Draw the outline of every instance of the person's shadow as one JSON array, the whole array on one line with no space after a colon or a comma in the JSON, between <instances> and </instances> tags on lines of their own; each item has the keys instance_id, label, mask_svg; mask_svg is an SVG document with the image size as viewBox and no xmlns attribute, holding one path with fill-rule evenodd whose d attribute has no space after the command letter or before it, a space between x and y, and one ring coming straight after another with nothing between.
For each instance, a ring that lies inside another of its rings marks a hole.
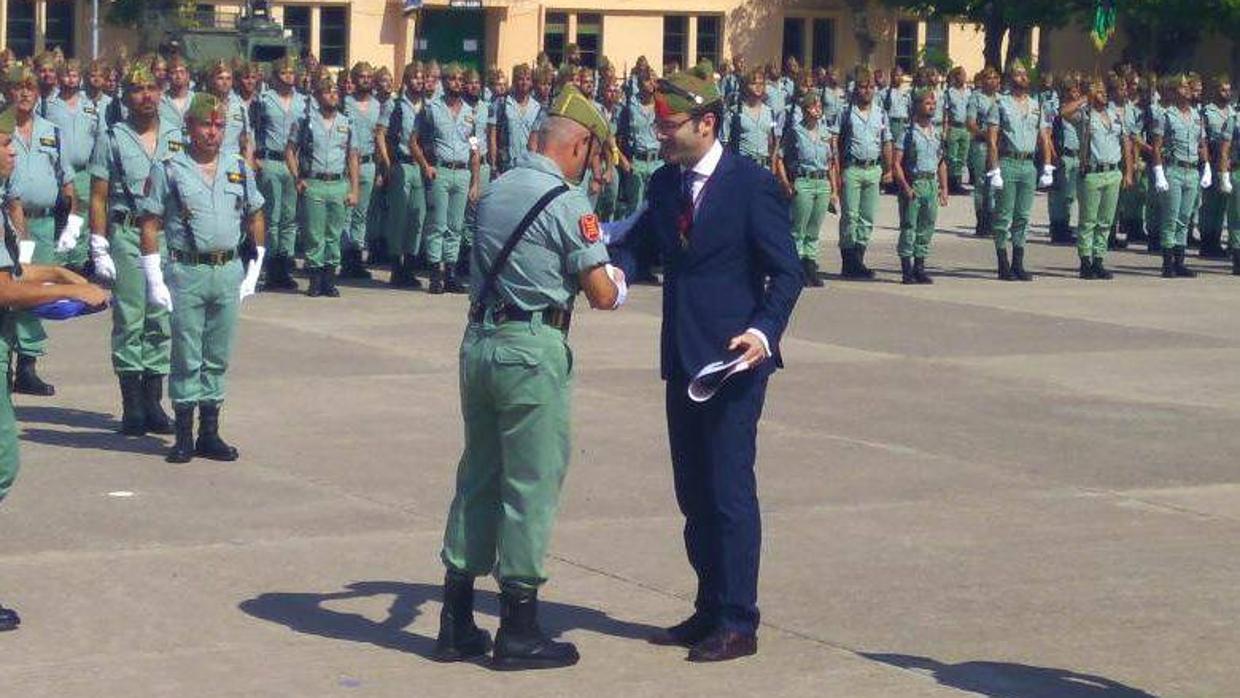
<instances>
[{"instance_id":1,"label":"person's shadow","mask_svg":"<svg viewBox=\"0 0 1240 698\"><path fill-rule=\"evenodd\" d=\"M426 601L440 602L442 592L440 585L387 581L364 581L347 584L344 591L328 593L269 592L239 603L240 610L253 617L283 625L294 631L333 639L360 642L431 658L436 639L406 630L421 613ZM658 631L656 627L612 618L603 612L574 605L539 601L540 623L547 634L555 637L568 630L581 629L622 638L643 639ZM393 597L385 619L377 622L359 614L334 611L323 607L327 602L389 595ZM475 613L499 618L498 594L488 590L479 590L475 597Z\"/></svg>"},{"instance_id":2,"label":"person's shadow","mask_svg":"<svg viewBox=\"0 0 1240 698\"><path fill-rule=\"evenodd\" d=\"M1102 677L1061 669L1002 662L972 661L955 664L945 664L931 658L910 655L860 652L860 656L904 669L928 672L942 685L994 698L1158 698L1154 694Z\"/></svg>"},{"instance_id":3,"label":"person's shadow","mask_svg":"<svg viewBox=\"0 0 1240 698\"><path fill-rule=\"evenodd\" d=\"M118 434L119 423L112 414L55 406L14 405L16 420L21 426L20 439L34 443L66 448L123 452L152 455L161 454L167 450L166 442L155 436L129 437ZM71 427L72 431L26 426L31 423Z\"/></svg>"}]
</instances>

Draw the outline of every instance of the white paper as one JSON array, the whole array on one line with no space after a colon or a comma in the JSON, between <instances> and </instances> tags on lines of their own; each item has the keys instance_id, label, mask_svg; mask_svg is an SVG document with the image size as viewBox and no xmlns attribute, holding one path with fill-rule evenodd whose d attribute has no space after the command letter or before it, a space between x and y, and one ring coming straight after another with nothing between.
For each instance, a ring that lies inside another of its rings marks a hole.
<instances>
[{"instance_id":1,"label":"white paper","mask_svg":"<svg viewBox=\"0 0 1240 698\"><path fill-rule=\"evenodd\" d=\"M749 368L749 364L742 359L743 355L739 355L735 358L724 361L718 361L707 365L698 372L688 386L688 395L691 400L700 403L710 399L721 389L725 381L733 375Z\"/></svg>"}]
</instances>

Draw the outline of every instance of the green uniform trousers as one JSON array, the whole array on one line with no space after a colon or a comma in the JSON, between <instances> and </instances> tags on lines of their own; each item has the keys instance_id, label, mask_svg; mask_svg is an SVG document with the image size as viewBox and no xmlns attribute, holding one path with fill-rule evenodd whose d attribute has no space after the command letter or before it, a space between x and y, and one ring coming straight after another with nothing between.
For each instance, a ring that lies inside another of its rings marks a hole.
<instances>
[{"instance_id":1,"label":"green uniform trousers","mask_svg":"<svg viewBox=\"0 0 1240 698\"><path fill-rule=\"evenodd\" d=\"M1203 239L1218 238L1224 228L1227 216L1229 196L1222 191L1218 173L1214 173L1212 186L1202 191L1199 214L1199 229Z\"/></svg>"},{"instance_id":2,"label":"green uniform trousers","mask_svg":"<svg viewBox=\"0 0 1240 698\"><path fill-rule=\"evenodd\" d=\"M28 312L7 313L5 318L14 324L15 351L24 356L41 356L46 353L47 335L40 319ZM30 238L36 243L32 258L33 264L56 265L54 218L50 216L27 219L27 231Z\"/></svg>"},{"instance_id":3,"label":"green uniform trousers","mask_svg":"<svg viewBox=\"0 0 1240 698\"><path fill-rule=\"evenodd\" d=\"M570 403L572 376L572 357L563 332L545 326L537 316L528 323L472 324L467 328L460 349L460 395L465 428L465 447L458 466L455 495L449 511L441 557L447 568L478 576L493 572L503 582L535 587L547 580L543 564L570 455Z\"/></svg>"},{"instance_id":4,"label":"green uniform trousers","mask_svg":"<svg viewBox=\"0 0 1240 698\"><path fill-rule=\"evenodd\" d=\"M868 245L872 232L879 195L882 175L882 169L879 164L868 167L849 166L844 169L843 175L841 203L842 211L839 230L839 246L844 249Z\"/></svg>"},{"instance_id":5,"label":"green uniform trousers","mask_svg":"<svg viewBox=\"0 0 1240 698\"><path fill-rule=\"evenodd\" d=\"M376 166L373 161L359 165L359 191L357 205L348 212L348 222L343 242L344 246L350 249L365 249L367 224L376 177Z\"/></svg>"},{"instance_id":6,"label":"green uniform trousers","mask_svg":"<svg viewBox=\"0 0 1240 698\"><path fill-rule=\"evenodd\" d=\"M297 221L297 212L298 198L295 182L283 160L263 159L262 168L257 178L257 184L264 198L264 210L267 226L267 247L273 257L294 257L298 230Z\"/></svg>"},{"instance_id":7,"label":"green uniform trousers","mask_svg":"<svg viewBox=\"0 0 1240 698\"><path fill-rule=\"evenodd\" d=\"M1196 169L1171 166L1165 168L1165 174L1170 190L1160 193L1160 224L1163 249L1168 250L1177 246L1186 246L1189 226L1190 222L1195 214L1200 197L1200 175Z\"/></svg>"},{"instance_id":8,"label":"green uniform trousers","mask_svg":"<svg viewBox=\"0 0 1240 698\"><path fill-rule=\"evenodd\" d=\"M116 268L116 278L113 285L112 324L111 340L113 369L117 374L134 373L165 375L169 373L171 344L169 313L161 307L148 302L146 277L140 262L140 228L129 225L113 225L110 236L110 249ZM161 254L165 253L161 236Z\"/></svg>"},{"instance_id":9,"label":"green uniform trousers","mask_svg":"<svg viewBox=\"0 0 1240 698\"><path fill-rule=\"evenodd\" d=\"M1240 161L1232 165L1233 190L1229 197L1228 214L1228 245L1232 252L1240 251Z\"/></svg>"},{"instance_id":10,"label":"green uniform trousers","mask_svg":"<svg viewBox=\"0 0 1240 698\"><path fill-rule=\"evenodd\" d=\"M393 167L391 179L387 186L388 196L388 216L386 233L389 253L393 255L416 255L421 249L424 228L427 216L427 194L420 168L414 164L400 163Z\"/></svg>"},{"instance_id":11,"label":"green uniform trousers","mask_svg":"<svg viewBox=\"0 0 1240 698\"><path fill-rule=\"evenodd\" d=\"M83 218L83 226L74 248L66 253L55 252L54 257L56 265L69 266L79 269L83 268L89 258L89 248L90 226L89 221L91 174L84 168L75 174L73 184L77 215ZM61 231L57 230L53 234L58 236Z\"/></svg>"},{"instance_id":12,"label":"green uniform trousers","mask_svg":"<svg viewBox=\"0 0 1240 698\"><path fill-rule=\"evenodd\" d=\"M651 177L664 163L661 159L650 162L639 160L632 160L632 171L624 177L624 216L628 215L637 210L645 200L645 191Z\"/></svg>"},{"instance_id":13,"label":"green uniform trousers","mask_svg":"<svg viewBox=\"0 0 1240 698\"><path fill-rule=\"evenodd\" d=\"M1134 166L1134 178L1133 187L1120 190L1117 216L1120 221L1130 221L1138 225L1144 225L1146 200L1149 186L1144 164L1139 162Z\"/></svg>"},{"instance_id":14,"label":"green uniform trousers","mask_svg":"<svg viewBox=\"0 0 1240 698\"><path fill-rule=\"evenodd\" d=\"M244 275L244 268L239 258L222 265L194 265L172 262L166 267L173 306L171 321L171 369L169 381L169 398L174 405L223 402L225 392L225 376L231 355L239 308L239 288Z\"/></svg>"},{"instance_id":15,"label":"green uniform trousers","mask_svg":"<svg viewBox=\"0 0 1240 698\"><path fill-rule=\"evenodd\" d=\"M1048 195L1049 218L1052 223L1070 224L1071 216L1071 211L1076 202L1079 176L1079 159L1075 156L1068 156L1064 155L1054 173L1054 181Z\"/></svg>"},{"instance_id":16,"label":"green uniform trousers","mask_svg":"<svg viewBox=\"0 0 1240 698\"><path fill-rule=\"evenodd\" d=\"M454 264L458 259L465 223L465 214L471 179L470 169L449 169L445 167L436 167L436 179L431 183L430 196L430 207L426 240L427 261L433 265L441 263Z\"/></svg>"},{"instance_id":17,"label":"green uniform trousers","mask_svg":"<svg viewBox=\"0 0 1240 698\"><path fill-rule=\"evenodd\" d=\"M906 197L902 192L899 196L900 231L897 250L899 257L923 259L928 256L936 225L939 208L939 189L937 177L916 179L911 184L914 193L913 197Z\"/></svg>"},{"instance_id":18,"label":"green uniform trousers","mask_svg":"<svg viewBox=\"0 0 1240 698\"><path fill-rule=\"evenodd\" d=\"M800 259L818 262L820 230L828 209L832 193L830 180L823 178L798 177L794 184L796 194L792 202L792 227L794 244Z\"/></svg>"},{"instance_id":19,"label":"green uniform trousers","mask_svg":"<svg viewBox=\"0 0 1240 698\"><path fill-rule=\"evenodd\" d=\"M1078 255L1083 258L1092 258L1103 259L1107 251L1109 234L1116 215L1123 177L1120 171L1087 173L1081 177L1078 184L1079 222L1077 245Z\"/></svg>"},{"instance_id":20,"label":"green uniform trousers","mask_svg":"<svg viewBox=\"0 0 1240 698\"><path fill-rule=\"evenodd\" d=\"M994 227L994 235L996 250L1004 250L1010 237L1012 247L1023 247L1026 241L1028 225L1038 179L1036 167L1032 160L1018 160L1011 158L1001 158L1000 166L1004 187L996 193Z\"/></svg>"},{"instance_id":21,"label":"green uniform trousers","mask_svg":"<svg viewBox=\"0 0 1240 698\"><path fill-rule=\"evenodd\" d=\"M468 246L472 246L477 224L477 202L468 202L466 208L464 232L464 243ZM480 194L485 191L490 182L491 170L490 165L483 162L480 166L479 174L480 188Z\"/></svg>"},{"instance_id":22,"label":"green uniform trousers","mask_svg":"<svg viewBox=\"0 0 1240 698\"><path fill-rule=\"evenodd\" d=\"M596 204L596 213L602 221L611 221L619 219L620 191L620 173L618 169L613 168L610 179L600 192Z\"/></svg>"},{"instance_id":23,"label":"green uniform trousers","mask_svg":"<svg viewBox=\"0 0 1240 698\"><path fill-rule=\"evenodd\" d=\"M950 177L962 180L969 164L969 156L972 139L972 134L963 126L953 126L948 130L946 157Z\"/></svg>"},{"instance_id":24,"label":"green uniform trousers","mask_svg":"<svg viewBox=\"0 0 1240 698\"><path fill-rule=\"evenodd\" d=\"M349 212L345 202L349 186L348 181L342 180L328 182L310 179L307 183L303 198L304 217L305 259L308 267L315 268L339 265L341 257L341 238L349 220Z\"/></svg>"},{"instance_id":25,"label":"green uniform trousers","mask_svg":"<svg viewBox=\"0 0 1240 698\"><path fill-rule=\"evenodd\" d=\"M9 353L6 346L0 360L0 503L6 498L17 476L20 466L18 444L18 433L15 415L11 400L8 376Z\"/></svg>"},{"instance_id":26,"label":"green uniform trousers","mask_svg":"<svg viewBox=\"0 0 1240 698\"><path fill-rule=\"evenodd\" d=\"M971 140L969 154L970 166L977 179L972 183L974 188L972 194L975 212L979 216L987 212L993 212L995 203L995 192L991 189L989 180L985 175L987 171L988 147L984 141Z\"/></svg>"}]
</instances>

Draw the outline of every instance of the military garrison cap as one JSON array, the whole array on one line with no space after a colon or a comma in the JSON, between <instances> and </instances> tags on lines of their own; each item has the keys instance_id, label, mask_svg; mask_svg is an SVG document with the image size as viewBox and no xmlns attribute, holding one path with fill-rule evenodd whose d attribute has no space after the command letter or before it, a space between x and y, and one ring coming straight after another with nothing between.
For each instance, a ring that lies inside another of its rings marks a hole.
<instances>
[{"instance_id":1,"label":"military garrison cap","mask_svg":"<svg viewBox=\"0 0 1240 698\"><path fill-rule=\"evenodd\" d=\"M328 93L333 92L336 88L336 82L330 74L326 72L313 82L314 91L320 93Z\"/></svg>"},{"instance_id":2,"label":"military garrison cap","mask_svg":"<svg viewBox=\"0 0 1240 698\"><path fill-rule=\"evenodd\" d=\"M5 89L11 89L21 85L33 85L37 86L37 80L35 74L29 66L21 63L12 64L4 76L4 83Z\"/></svg>"},{"instance_id":3,"label":"military garrison cap","mask_svg":"<svg viewBox=\"0 0 1240 698\"><path fill-rule=\"evenodd\" d=\"M704 79L692 71L681 71L659 81L655 97L656 114L662 118L670 114L681 113L696 115L706 111L723 100L713 80Z\"/></svg>"},{"instance_id":4,"label":"military garrison cap","mask_svg":"<svg viewBox=\"0 0 1240 698\"><path fill-rule=\"evenodd\" d=\"M565 85L553 102L549 111L550 115L566 118L583 126L602 142L606 143L611 137L610 126L608 122L588 98L583 95L575 85Z\"/></svg>"},{"instance_id":5,"label":"military garrison cap","mask_svg":"<svg viewBox=\"0 0 1240 698\"><path fill-rule=\"evenodd\" d=\"M187 121L191 120L202 122L214 116L225 118L226 104L210 93L197 92L194 96L189 107L186 112L185 117Z\"/></svg>"},{"instance_id":6,"label":"military garrison cap","mask_svg":"<svg viewBox=\"0 0 1240 698\"><path fill-rule=\"evenodd\" d=\"M125 72L122 79L122 84L125 89L156 84L156 80L149 64L144 62L139 62L130 66Z\"/></svg>"}]
</instances>

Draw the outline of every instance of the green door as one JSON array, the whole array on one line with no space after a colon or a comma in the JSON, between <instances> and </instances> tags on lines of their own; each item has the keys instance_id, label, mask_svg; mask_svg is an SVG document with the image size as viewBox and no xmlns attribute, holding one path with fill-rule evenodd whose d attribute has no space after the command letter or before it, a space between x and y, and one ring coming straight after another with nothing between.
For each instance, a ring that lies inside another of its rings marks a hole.
<instances>
[{"instance_id":1,"label":"green door","mask_svg":"<svg viewBox=\"0 0 1240 698\"><path fill-rule=\"evenodd\" d=\"M421 27L418 32L418 58L422 60L434 60L442 64L454 62L477 69L481 72L485 70L485 15L483 10L450 10L422 10Z\"/></svg>"}]
</instances>

